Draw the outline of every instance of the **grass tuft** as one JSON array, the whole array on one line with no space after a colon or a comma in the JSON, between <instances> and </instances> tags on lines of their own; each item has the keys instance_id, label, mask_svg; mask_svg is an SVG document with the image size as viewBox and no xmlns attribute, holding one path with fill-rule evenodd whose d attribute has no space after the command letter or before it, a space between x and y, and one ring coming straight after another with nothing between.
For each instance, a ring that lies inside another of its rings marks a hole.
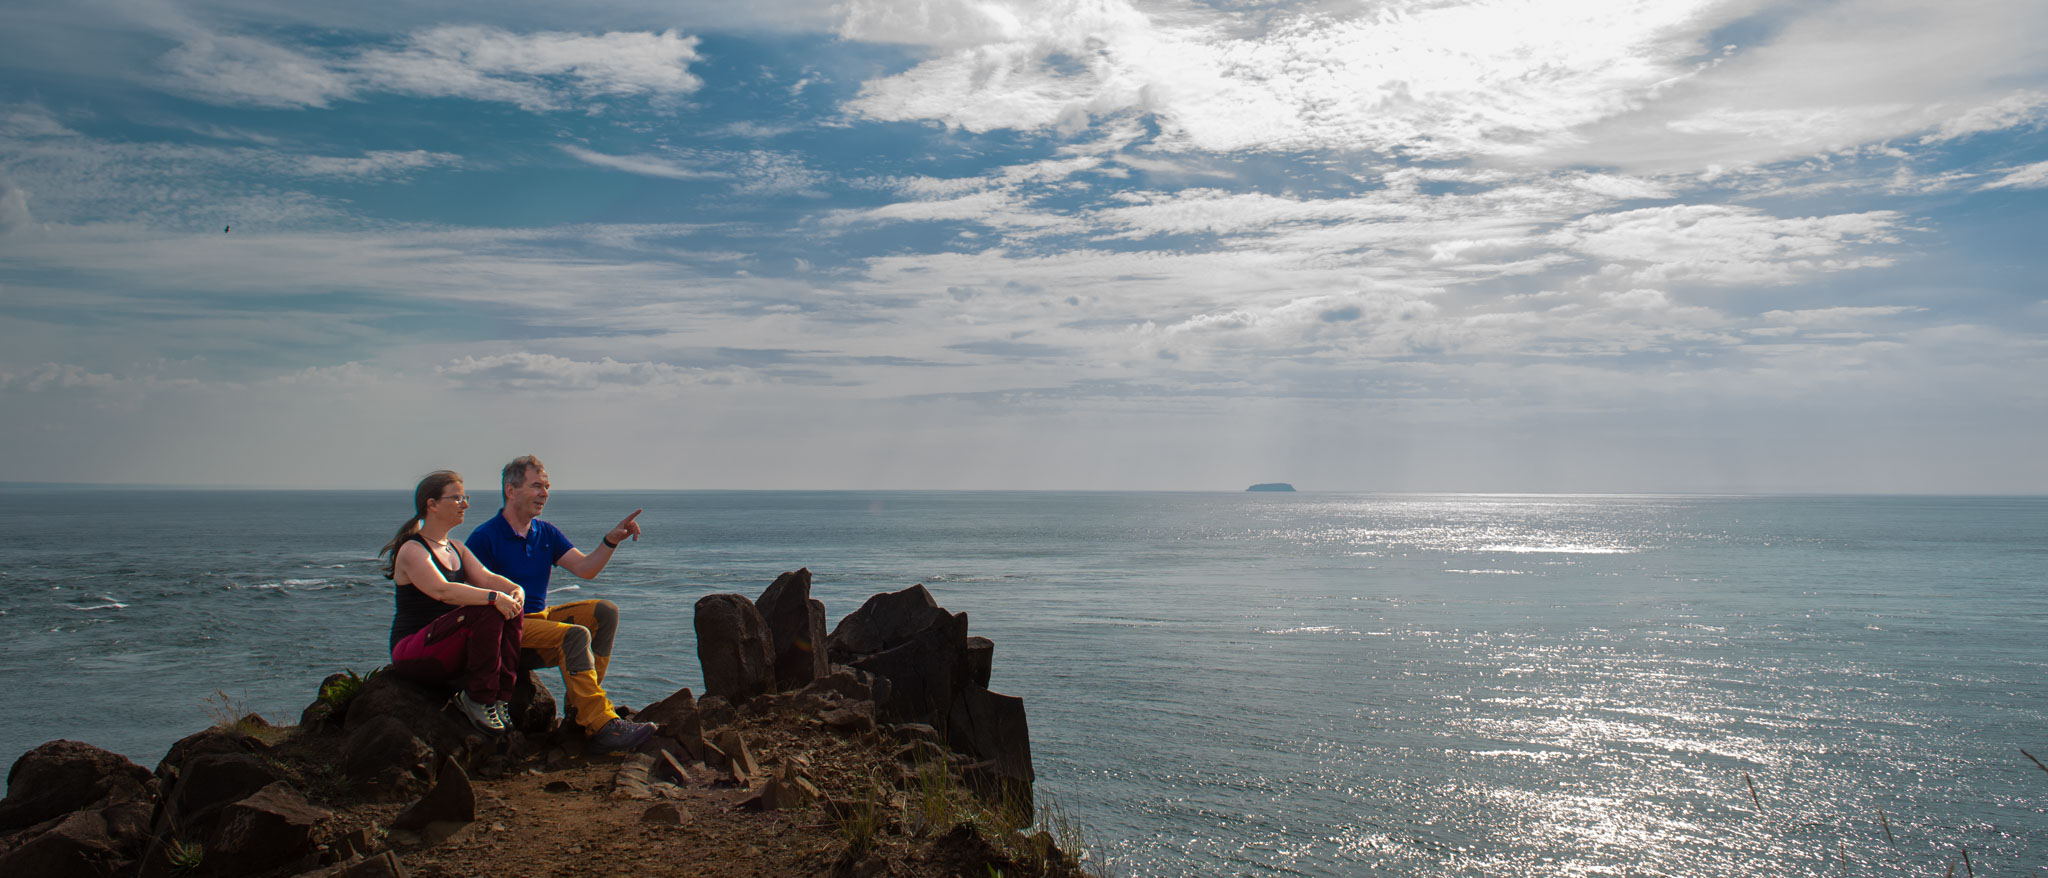
<instances>
[{"instance_id":1,"label":"grass tuft","mask_svg":"<svg viewBox=\"0 0 2048 878\"><path fill-rule=\"evenodd\" d=\"M274 725L249 709L243 700L228 695L222 690L217 690L214 694L206 698L203 709L216 728L242 736L254 738L266 744L275 744L290 735L291 729Z\"/></svg>"},{"instance_id":2,"label":"grass tuft","mask_svg":"<svg viewBox=\"0 0 2048 878\"><path fill-rule=\"evenodd\" d=\"M189 875L198 869L203 862L204 852L203 846L198 843L188 843L178 840L172 840L165 851L172 875L180 876Z\"/></svg>"},{"instance_id":3,"label":"grass tuft","mask_svg":"<svg viewBox=\"0 0 2048 878\"><path fill-rule=\"evenodd\" d=\"M849 860L858 860L874 850L888 822L887 792L882 785L871 777L864 793L851 801L827 808L827 815L833 823L836 835L846 847Z\"/></svg>"},{"instance_id":4,"label":"grass tuft","mask_svg":"<svg viewBox=\"0 0 2048 878\"><path fill-rule=\"evenodd\" d=\"M323 686L319 694L320 699L328 704L337 714L345 709L366 683L375 677L379 670L373 669L367 676L358 676L351 668L344 671L345 676Z\"/></svg>"}]
</instances>

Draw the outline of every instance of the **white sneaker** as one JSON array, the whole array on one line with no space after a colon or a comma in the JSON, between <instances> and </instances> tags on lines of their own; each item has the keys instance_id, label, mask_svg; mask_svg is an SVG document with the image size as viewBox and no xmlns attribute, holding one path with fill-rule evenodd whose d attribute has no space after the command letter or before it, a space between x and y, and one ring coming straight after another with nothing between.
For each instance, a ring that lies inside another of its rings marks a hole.
<instances>
[{"instance_id":1,"label":"white sneaker","mask_svg":"<svg viewBox=\"0 0 2048 878\"><path fill-rule=\"evenodd\" d=\"M482 705L472 700L465 691L458 691L456 698L458 705L475 727L489 733L503 733L506 729L506 724L499 718L498 704Z\"/></svg>"}]
</instances>

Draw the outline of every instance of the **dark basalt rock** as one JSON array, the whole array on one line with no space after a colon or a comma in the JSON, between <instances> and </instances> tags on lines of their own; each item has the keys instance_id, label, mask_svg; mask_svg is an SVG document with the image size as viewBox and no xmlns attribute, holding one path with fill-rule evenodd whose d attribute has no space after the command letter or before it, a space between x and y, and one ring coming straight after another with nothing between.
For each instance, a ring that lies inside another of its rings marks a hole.
<instances>
[{"instance_id":1,"label":"dark basalt rock","mask_svg":"<svg viewBox=\"0 0 2048 878\"><path fill-rule=\"evenodd\" d=\"M1030 753L1028 727L1021 699L990 692L995 644L986 638L968 636L968 615L948 613L922 585L892 593L877 594L839 624L828 640L836 671L852 671L870 691L882 728L900 739L914 740L921 746L946 746L971 763L970 780L986 795L1030 801L1035 776ZM834 727L854 734L876 728L857 712L835 704L819 712L831 715ZM826 690L850 688L836 673L804 689L804 694L826 695ZM835 691L834 698L852 694Z\"/></svg>"},{"instance_id":2,"label":"dark basalt rock","mask_svg":"<svg viewBox=\"0 0 2048 878\"><path fill-rule=\"evenodd\" d=\"M142 854L149 840L149 807L139 802L124 802L103 808L76 810L0 840L0 876L92 876L98 878L129 872L135 859Z\"/></svg>"},{"instance_id":3,"label":"dark basalt rock","mask_svg":"<svg viewBox=\"0 0 2048 878\"><path fill-rule=\"evenodd\" d=\"M697 703L691 690L685 687L637 712L634 717L636 721L656 724L664 727L677 722L693 722L697 720Z\"/></svg>"},{"instance_id":4,"label":"dark basalt rock","mask_svg":"<svg viewBox=\"0 0 2048 878\"><path fill-rule=\"evenodd\" d=\"M271 870L305 857L314 851L313 829L319 822L333 816L326 810L315 806L285 783L277 781L230 805L223 810L218 828L205 848L200 871L205 874L222 876L251 875Z\"/></svg>"},{"instance_id":5,"label":"dark basalt rock","mask_svg":"<svg viewBox=\"0 0 2048 878\"><path fill-rule=\"evenodd\" d=\"M41 745L18 757L7 775L7 795L0 802L0 832L31 826L97 803L115 803L148 800L145 784L151 779L151 773L120 755L82 742L56 740Z\"/></svg>"},{"instance_id":6,"label":"dark basalt rock","mask_svg":"<svg viewBox=\"0 0 2048 878\"><path fill-rule=\"evenodd\" d=\"M992 641L985 637L971 636L966 639L963 661L966 676L964 682L970 685L988 688L992 675L994 645Z\"/></svg>"},{"instance_id":7,"label":"dark basalt rock","mask_svg":"<svg viewBox=\"0 0 2048 878\"><path fill-rule=\"evenodd\" d=\"M721 696L735 703L743 703L754 696L771 691L775 680L773 638L765 620L750 600L738 594L716 594L703 597L696 604L694 622L707 696Z\"/></svg>"},{"instance_id":8,"label":"dark basalt rock","mask_svg":"<svg viewBox=\"0 0 2048 878\"><path fill-rule=\"evenodd\" d=\"M451 704L454 689L421 683L387 671L376 675L365 682L349 706L344 728L351 739L365 726L385 717L396 719L435 752L442 754L463 754L469 747L471 737L479 737Z\"/></svg>"},{"instance_id":9,"label":"dark basalt rock","mask_svg":"<svg viewBox=\"0 0 2048 878\"><path fill-rule=\"evenodd\" d=\"M444 759L434 785L422 798L406 808L391 823L393 829L417 831L425 828L431 823L469 823L475 820L475 793L467 776L456 760Z\"/></svg>"},{"instance_id":10,"label":"dark basalt rock","mask_svg":"<svg viewBox=\"0 0 2048 878\"><path fill-rule=\"evenodd\" d=\"M1020 797L1029 812L1032 786L1035 777L1030 748L1028 725L1021 698L997 694L980 687L969 687L956 695L952 705L949 726L949 741L954 748L990 763L990 770L1009 794Z\"/></svg>"},{"instance_id":11,"label":"dark basalt rock","mask_svg":"<svg viewBox=\"0 0 2048 878\"><path fill-rule=\"evenodd\" d=\"M851 668L836 667L832 674L814 680L797 694L818 696L835 695L850 701L874 701L877 695L868 681L876 679L872 674L856 673Z\"/></svg>"},{"instance_id":12,"label":"dark basalt rock","mask_svg":"<svg viewBox=\"0 0 2048 878\"><path fill-rule=\"evenodd\" d=\"M656 745L662 749L678 752L692 760L703 760L706 755L703 720L690 689L684 688L664 699L649 706L636 714L636 721L652 723L658 726L657 738L673 744L674 748Z\"/></svg>"},{"instance_id":13,"label":"dark basalt rock","mask_svg":"<svg viewBox=\"0 0 2048 878\"><path fill-rule=\"evenodd\" d=\"M878 703L882 719L891 722L927 722L935 726L942 726L949 711L952 693L959 681L964 680L962 657L966 649L967 614L947 615L941 610L942 618L935 618L931 625L897 641L890 649L852 661L852 667L890 680L890 695Z\"/></svg>"},{"instance_id":14,"label":"dark basalt rock","mask_svg":"<svg viewBox=\"0 0 2048 878\"><path fill-rule=\"evenodd\" d=\"M161 833L174 833L183 839L204 839L220 821L226 808L284 779L283 773L259 757L246 753L213 753L190 758L179 771L176 782L170 786L156 828Z\"/></svg>"},{"instance_id":15,"label":"dark basalt rock","mask_svg":"<svg viewBox=\"0 0 2048 878\"><path fill-rule=\"evenodd\" d=\"M237 732L216 726L188 736L174 743L155 769L155 775L167 786L174 784L183 768L189 761L200 756L249 753L252 749L249 738Z\"/></svg>"},{"instance_id":16,"label":"dark basalt rock","mask_svg":"<svg viewBox=\"0 0 2048 878\"><path fill-rule=\"evenodd\" d=\"M783 573L764 591L755 605L769 628L773 644L773 663L777 692L798 689L829 673L826 645L825 612L823 604L810 598L812 575L806 567L796 571Z\"/></svg>"},{"instance_id":17,"label":"dark basalt rock","mask_svg":"<svg viewBox=\"0 0 2048 878\"><path fill-rule=\"evenodd\" d=\"M527 735L542 736L552 732L557 722L558 705L556 700L541 678L539 670L530 670L520 673L509 703L514 729Z\"/></svg>"},{"instance_id":18,"label":"dark basalt rock","mask_svg":"<svg viewBox=\"0 0 2048 878\"><path fill-rule=\"evenodd\" d=\"M351 860L311 872L302 873L298 878L409 878L410 874L393 851L384 851L373 856Z\"/></svg>"},{"instance_id":19,"label":"dark basalt rock","mask_svg":"<svg viewBox=\"0 0 2048 878\"><path fill-rule=\"evenodd\" d=\"M384 716L368 721L352 730L342 747L342 772L355 787L369 797L384 801L400 801L414 796L428 787L428 772L436 757L433 749L413 734L412 730L396 717Z\"/></svg>"},{"instance_id":20,"label":"dark basalt rock","mask_svg":"<svg viewBox=\"0 0 2048 878\"><path fill-rule=\"evenodd\" d=\"M832 662L854 665L854 659L895 648L929 627L950 618L951 614L941 608L923 585L919 584L897 592L875 594L857 610L840 621L828 638L829 656Z\"/></svg>"}]
</instances>

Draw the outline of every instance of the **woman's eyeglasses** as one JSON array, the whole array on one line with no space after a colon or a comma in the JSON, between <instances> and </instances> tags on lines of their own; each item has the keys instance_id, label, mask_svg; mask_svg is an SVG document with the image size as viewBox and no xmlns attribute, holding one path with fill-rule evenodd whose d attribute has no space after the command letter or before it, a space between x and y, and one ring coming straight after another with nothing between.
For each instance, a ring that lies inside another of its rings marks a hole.
<instances>
[{"instance_id":1,"label":"woman's eyeglasses","mask_svg":"<svg viewBox=\"0 0 2048 878\"><path fill-rule=\"evenodd\" d=\"M471 498L465 494L460 495L455 495L436 498L438 500L456 501L462 503L469 503Z\"/></svg>"}]
</instances>

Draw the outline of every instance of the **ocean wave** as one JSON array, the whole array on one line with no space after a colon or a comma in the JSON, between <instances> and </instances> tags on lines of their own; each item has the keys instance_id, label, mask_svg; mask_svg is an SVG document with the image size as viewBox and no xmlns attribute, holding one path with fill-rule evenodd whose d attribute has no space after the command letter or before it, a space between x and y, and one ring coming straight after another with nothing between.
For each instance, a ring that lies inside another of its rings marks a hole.
<instances>
[{"instance_id":1,"label":"ocean wave","mask_svg":"<svg viewBox=\"0 0 2048 878\"><path fill-rule=\"evenodd\" d=\"M1487 750L1465 751L1468 755L1482 757L1509 757L1522 758L1538 761L1543 761L1572 758L1575 754L1564 751L1535 751L1512 749L1500 749L1496 750Z\"/></svg>"},{"instance_id":2,"label":"ocean wave","mask_svg":"<svg viewBox=\"0 0 2048 878\"><path fill-rule=\"evenodd\" d=\"M127 607L127 604L109 599L109 602L95 605L79 605L67 604L67 606L76 611L87 612L110 609L123 609Z\"/></svg>"},{"instance_id":3,"label":"ocean wave","mask_svg":"<svg viewBox=\"0 0 2048 878\"><path fill-rule=\"evenodd\" d=\"M1360 631L1341 628L1336 626L1301 626L1289 628L1254 628L1255 633L1274 635L1318 634L1332 634L1359 635Z\"/></svg>"},{"instance_id":4,"label":"ocean wave","mask_svg":"<svg viewBox=\"0 0 2048 878\"><path fill-rule=\"evenodd\" d=\"M1528 571L1505 569L1447 569L1442 572L1450 574L1473 575L1525 575Z\"/></svg>"},{"instance_id":5,"label":"ocean wave","mask_svg":"<svg viewBox=\"0 0 2048 878\"><path fill-rule=\"evenodd\" d=\"M1628 554L1640 552L1642 548L1619 546L1599 546L1568 544L1556 545L1495 544L1479 547L1473 551L1500 552L1520 554Z\"/></svg>"}]
</instances>

